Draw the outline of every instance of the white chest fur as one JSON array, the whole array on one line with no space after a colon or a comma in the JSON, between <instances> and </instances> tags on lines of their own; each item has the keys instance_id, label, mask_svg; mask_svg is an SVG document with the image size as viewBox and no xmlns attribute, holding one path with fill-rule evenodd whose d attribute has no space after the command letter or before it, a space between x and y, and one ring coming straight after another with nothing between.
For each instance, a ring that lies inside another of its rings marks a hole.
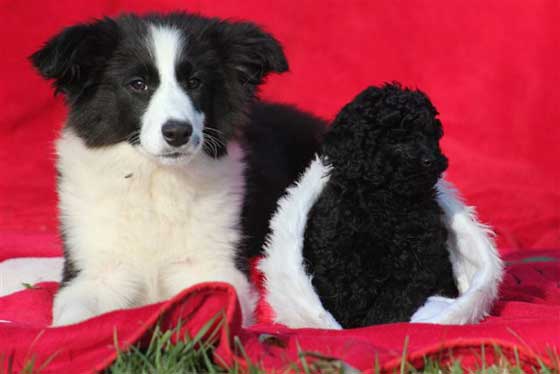
<instances>
[{"instance_id":1,"label":"white chest fur","mask_svg":"<svg viewBox=\"0 0 560 374\"><path fill-rule=\"evenodd\" d=\"M58 167L62 175L59 185L61 225L66 237L69 257L80 271L78 277L58 293L54 312L55 324L65 324L84 317L87 312L68 311L67 299L76 299L76 295L83 287L75 284L87 283L87 287L98 287L95 302L82 300L81 309L86 309L93 315L114 309L145 304L168 298L185 288L204 281L227 281L237 289L246 321L250 315L253 303L252 291L245 277L234 265L235 253L240 236L239 224L244 187L242 151L235 142L228 147L228 155L218 160L200 154L186 166L163 166L125 143L97 149L88 149L80 139L69 130L65 131L57 143ZM57 300L59 319L57 323Z\"/></svg>"}]
</instances>

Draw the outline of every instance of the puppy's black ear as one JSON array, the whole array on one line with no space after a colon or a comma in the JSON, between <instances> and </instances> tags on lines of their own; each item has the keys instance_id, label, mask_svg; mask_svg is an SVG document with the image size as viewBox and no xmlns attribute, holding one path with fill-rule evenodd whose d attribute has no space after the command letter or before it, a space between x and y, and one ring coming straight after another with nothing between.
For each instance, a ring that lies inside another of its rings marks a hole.
<instances>
[{"instance_id":1,"label":"puppy's black ear","mask_svg":"<svg viewBox=\"0 0 560 374\"><path fill-rule=\"evenodd\" d=\"M29 58L33 65L45 79L54 80L54 86L57 93L61 92L69 96L78 95L88 83L91 83L96 73L102 70L117 44L118 40L118 27L115 22L107 18L88 24L81 24L67 28L51 39L39 50L33 54Z\"/></svg>"},{"instance_id":2,"label":"puppy's black ear","mask_svg":"<svg viewBox=\"0 0 560 374\"><path fill-rule=\"evenodd\" d=\"M222 32L221 38L225 52L226 59L226 63L235 69L241 82L256 85L261 84L263 80L269 73L273 72L280 73L288 71L289 67L281 44L271 35L267 33L254 24L246 22L240 22L236 23L225 23L221 25L226 27Z\"/></svg>"}]
</instances>

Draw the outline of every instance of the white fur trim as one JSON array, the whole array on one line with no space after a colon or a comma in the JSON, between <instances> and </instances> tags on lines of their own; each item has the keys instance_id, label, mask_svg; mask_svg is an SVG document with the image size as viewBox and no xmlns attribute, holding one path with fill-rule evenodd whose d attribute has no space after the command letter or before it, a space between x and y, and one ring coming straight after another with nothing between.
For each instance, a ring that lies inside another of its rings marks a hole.
<instances>
[{"instance_id":1,"label":"white fur trim","mask_svg":"<svg viewBox=\"0 0 560 374\"><path fill-rule=\"evenodd\" d=\"M498 287L501 281L503 273L503 264L496 249L493 239L493 232L489 227L478 222L474 208L464 205L457 192L449 182L442 179L437 184L438 195L437 199L446 216L446 223L451 234L448 244L451 259L460 294L459 298L453 299L437 296L433 296L411 317L411 322L418 322L448 324L459 324L476 323L488 314L498 294Z\"/></svg>"},{"instance_id":2,"label":"white fur trim","mask_svg":"<svg viewBox=\"0 0 560 374\"><path fill-rule=\"evenodd\" d=\"M271 221L271 235L265 247L265 256L260 262L258 267L265 275L266 300L275 313L275 322L287 325L294 328L305 327L340 329L341 327L331 314L325 310L311 283L311 278L305 271L302 254L303 238L308 213L328 180L328 169L318 157L310 164L298 184L288 189L287 194L278 202L278 209Z\"/></svg>"},{"instance_id":3,"label":"white fur trim","mask_svg":"<svg viewBox=\"0 0 560 374\"><path fill-rule=\"evenodd\" d=\"M265 256L258 266L265 276L265 298L275 314L274 321L295 328L311 327L315 328L340 329L340 325L323 306L311 283L312 277L306 273L302 254L304 233L308 213L328 181L328 167L323 164L320 158L316 158L303 175L297 185L288 189L287 194L280 200L277 211L271 220L271 234L265 247ZM449 183L442 179L437 184L437 199L445 214L445 220L451 232L448 246L455 276L457 280L460 296L456 299L433 295L412 317L411 322L454 324L476 323L487 315L497 295L497 291L502 275L503 266L492 239L492 230L478 222L473 208L465 206Z\"/></svg>"}]
</instances>

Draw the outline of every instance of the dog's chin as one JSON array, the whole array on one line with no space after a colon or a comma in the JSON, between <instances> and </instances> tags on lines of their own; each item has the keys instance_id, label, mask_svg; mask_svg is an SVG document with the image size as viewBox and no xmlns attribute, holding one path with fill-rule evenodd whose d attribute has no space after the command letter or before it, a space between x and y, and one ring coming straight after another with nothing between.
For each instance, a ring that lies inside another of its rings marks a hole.
<instances>
[{"instance_id":1,"label":"dog's chin","mask_svg":"<svg viewBox=\"0 0 560 374\"><path fill-rule=\"evenodd\" d=\"M200 152L200 147L184 149L180 150L172 150L155 153L146 150L142 145L138 145L137 148L141 154L155 162L163 166L180 167L186 166L194 159L195 159Z\"/></svg>"},{"instance_id":2,"label":"dog's chin","mask_svg":"<svg viewBox=\"0 0 560 374\"><path fill-rule=\"evenodd\" d=\"M189 164L196 156L196 152L173 152L157 155L155 157L158 163L165 166L183 166Z\"/></svg>"}]
</instances>

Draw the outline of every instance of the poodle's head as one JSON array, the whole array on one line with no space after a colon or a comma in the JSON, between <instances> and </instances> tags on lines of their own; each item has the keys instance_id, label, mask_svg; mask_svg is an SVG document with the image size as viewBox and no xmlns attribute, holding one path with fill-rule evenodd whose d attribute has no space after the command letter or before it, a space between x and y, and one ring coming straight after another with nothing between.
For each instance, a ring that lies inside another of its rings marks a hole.
<instances>
[{"instance_id":1,"label":"poodle's head","mask_svg":"<svg viewBox=\"0 0 560 374\"><path fill-rule=\"evenodd\" d=\"M333 175L358 182L362 181L373 186L383 186L401 194L412 195L431 191L442 173L447 167L447 158L443 155L439 146L439 141L443 133L441 123L436 117L438 113L424 93L402 88L397 84L387 84L382 87L369 87L343 108L336 118L326 136L323 148L323 154L333 168Z\"/></svg>"}]
</instances>

